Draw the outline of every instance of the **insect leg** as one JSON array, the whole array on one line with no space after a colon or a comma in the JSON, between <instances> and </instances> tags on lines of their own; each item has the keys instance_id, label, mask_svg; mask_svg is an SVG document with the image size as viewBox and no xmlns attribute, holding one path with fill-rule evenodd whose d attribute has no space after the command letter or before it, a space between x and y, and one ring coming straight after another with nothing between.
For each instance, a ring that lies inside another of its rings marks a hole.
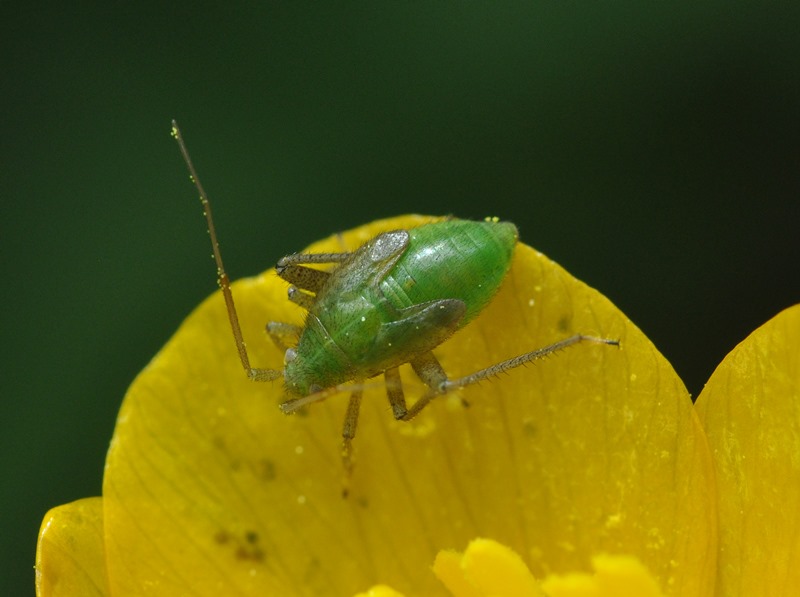
<instances>
[{"instance_id":1,"label":"insect leg","mask_svg":"<svg viewBox=\"0 0 800 597\"><path fill-rule=\"evenodd\" d=\"M217 268L218 283L222 291L234 339L241 363L249 379L256 381L271 381L283 376L282 371L272 369L252 368L249 359L233 297L230 286L230 279L225 271L213 221L210 201L200 182L177 124L173 119L171 133L177 142L191 177L199 194L204 210L213 253Z\"/></svg>"},{"instance_id":2,"label":"insect leg","mask_svg":"<svg viewBox=\"0 0 800 597\"><path fill-rule=\"evenodd\" d=\"M523 354L501 362L466 376L452 380L447 380L439 386L440 392L443 393L470 385L528 363L545 357L559 351L583 342L619 346L619 340L614 340L579 334L577 334L544 347Z\"/></svg>"},{"instance_id":3,"label":"insect leg","mask_svg":"<svg viewBox=\"0 0 800 597\"><path fill-rule=\"evenodd\" d=\"M276 265L276 272L280 277L302 289L316 293L320 290L330 275L328 272L307 267L303 264L320 264L341 263L350 257L351 253L346 252L342 253L301 253L289 255L280 259Z\"/></svg>"},{"instance_id":4,"label":"insect leg","mask_svg":"<svg viewBox=\"0 0 800 597\"><path fill-rule=\"evenodd\" d=\"M345 477L343 484L343 496L346 497L349 492L349 482L352 475L353 468L352 449L352 441L355 436L363 393L363 388L355 388L351 394L342 430L342 460Z\"/></svg>"},{"instance_id":5,"label":"insect leg","mask_svg":"<svg viewBox=\"0 0 800 597\"><path fill-rule=\"evenodd\" d=\"M279 260L277 267L280 268L291 265L308 264L319 264L340 263L348 259L353 254L350 252L342 252L340 253L297 253L285 256Z\"/></svg>"},{"instance_id":6,"label":"insect leg","mask_svg":"<svg viewBox=\"0 0 800 597\"><path fill-rule=\"evenodd\" d=\"M305 406L318 402L324 401L328 398L341 392L343 386L334 386L334 387L321 390L302 397L292 398L280 404L279 407L284 414L293 414Z\"/></svg>"},{"instance_id":7,"label":"insect leg","mask_svg":"<svg viewBox=\"0 0 800 597\"><path fill-rule=\"evenodd\" d=\"M406 421L410 420L426 407L435 396L448 393L453 390L465 387L533 361L538 360L559 351L583 342L588 342L615 346L619 346L620 341L578 334L560 341L501 362L468 375L452 380L448 379L437 359L430 353L426 353L412 360L411 364L415 372L430 389L400 418Z\"/></svg>"},{"instance_id":8,"label":"insect leg","mask_svg":"<svg viewBox=\"0 0 800 597\"><path fill-rule=\"evenodd\" d=\"M398 368L394 368L388 369L384 372L384 376L387 394L393 413L395 419L401 420L407 415L407 407Z\"/></svg>"},{"instance_id":9,"label":"insect leg","mask_svg":"<svg viewBox=\"0 0 800 597\"><path fill-rule=\"evenodd\" d=\"M290 286L287 293L289 301L294 303L306 310L311 310L315 301L315 297L299 289L295 286Z\"/></svg>"},{"instance_id":10,"label":"insect leg","mask_svg":"<svg viewBox=\"0 0 800 597\"><path fill-rule=\"evenodd\" d=\"M267 324L266 329L267 333L278 348L284 351L291 346L296 345L302 331L301 327L296 325L282 322L271 322Z\"/></svg>"},{"instance_id":11,"label":"insect leg","mask_svg":"<svg viewBox=\"0 0 800 597\"><path fill-rule=\"evenodd\" d=\"M301 265L281 265L282 259L276 267L277 274L283 279L301 289L316 293L321 289L330 276L328 272L306 267Z\"/></svg>"},{"instance_id":12,"label":"insect leg","mask_svg":"<svg viewBox=\"0 0 800 597\"><path fill-rule=\"evenodd\" d=\"M408 409L402 416L398 417L395 410L395 417L402 420L407 421L412 419L429 404L432 399L438 395L445 393L447 389L442 389L448 381L447 376L441 365L432 352L427 352L412 359L410 363L414 371L421 380L428 386L429 390ZM403 405L405 408L405 401L403 398ZM402 387L400 391L402 394Z\"/></svg>"}]
</instances>

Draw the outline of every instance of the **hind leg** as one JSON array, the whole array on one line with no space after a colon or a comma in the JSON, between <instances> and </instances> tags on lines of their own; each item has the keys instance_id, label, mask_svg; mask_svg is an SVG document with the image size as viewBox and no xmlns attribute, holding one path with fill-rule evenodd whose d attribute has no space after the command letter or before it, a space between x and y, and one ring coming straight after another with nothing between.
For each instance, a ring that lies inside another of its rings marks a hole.
<instances>
[{"instance_id":1,"label":"hind leg","mask_svg":"<svg viewBox=\"0 0 800 597\"><path fill-rule=\"evenodd\" d=\"M417 357L411 361L412 368L429 389L419 400L406 410L405 400L402 396L402 388L400 388L400 398L390 396L396 418L405 421L411 420L429 404L434 397L468 386L518 367L533 361L541 359L556 352L584 342L607 345L618 346L620 341L577 334L560 341L495 364L465 376L451 380L447 376L437 359L430 353L426 353ZM399 408L394 408L396 402Z\"/></svg>"}]
</instances>

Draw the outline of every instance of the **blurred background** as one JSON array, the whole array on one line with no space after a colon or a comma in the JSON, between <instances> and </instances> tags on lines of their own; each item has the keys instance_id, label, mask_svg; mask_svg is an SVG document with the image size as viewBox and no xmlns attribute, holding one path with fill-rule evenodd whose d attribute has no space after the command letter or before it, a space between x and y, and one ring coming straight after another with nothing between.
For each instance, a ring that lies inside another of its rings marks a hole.
<instances>
[{"instance_id":1,"label":"blurred background","mask_svg":"<svg viewBox=\"0 0 800 597\"><path fill-rule=\"evenodd\" d=\"M126 387L198 302L217 288L201 210L170 132L170 119L177 118L214 206L227 266L233 278L255 274L316 239L381 217L410 212L477 218L496 215L517 223L523 239L608 296L657 344L696 396L719 360L753 329L800 298L798 226L800 211L800 4L727 3L643 5L639 3L539 5L533 2L479 4L325 4L140 2L131 4L83 3L82 10L6 3L0 10L3 84L0 114L0 240L3 278L2 359L0 594L33 595L34 550L40 520L50 507L101 492L103 460Z\"/></svg>"}]
</instances>

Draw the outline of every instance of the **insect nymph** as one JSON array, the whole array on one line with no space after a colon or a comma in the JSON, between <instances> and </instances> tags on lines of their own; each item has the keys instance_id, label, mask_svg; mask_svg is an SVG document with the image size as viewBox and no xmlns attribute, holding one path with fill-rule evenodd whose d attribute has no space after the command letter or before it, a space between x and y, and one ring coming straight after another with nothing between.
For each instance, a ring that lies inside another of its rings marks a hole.
<instances>
[{"instance_id":1,"label":"insect nymph","mask_svg":"<svg viewBox=\"0 0 800 597\"><path fill-rule=\"evenodd\" d=\"M239 323L227 274L224 269L207 196L197 176L175 121L172 129L203 204L219 276L234 337L243 368L252 381L271 381L283 377L287 398L280 406L285 414L348 389L351 393L343 427L343 461L349 470L351 445L356 429L365 380L383 375L388 398L395 419L409 421L428 405L433 398L480 381L581 342L617 345L619 341L578 334L455 379L449 378L432 351L471 321L492 299L508 272L519 233L512 223L490 220L481 222L448 219L405 230L382 232L353 252L290 255L277 262L276 273L289 283L288 299L308 311L304 327L272 321L267 324L268 333L285 351L284 370L251 367ZM406 402L398 368L408 362L428 390L409 407ZM333 270L323 271L308 266L333 263Z\"/></svg>"}]
</instances>

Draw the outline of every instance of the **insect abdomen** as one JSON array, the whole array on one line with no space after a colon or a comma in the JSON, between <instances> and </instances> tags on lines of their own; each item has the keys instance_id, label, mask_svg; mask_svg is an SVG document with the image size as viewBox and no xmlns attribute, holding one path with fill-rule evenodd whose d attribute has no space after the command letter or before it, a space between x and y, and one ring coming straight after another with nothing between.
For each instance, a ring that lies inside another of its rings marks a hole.
<instances>
[{"instance_id":1,"label":"insect abdomen","mask_svg":"<svg viewBox=\"0 0 800 597\"><path fill-rule=\"evenodd\" d=\"M465 302L467 309L459 328L469 322L483 309L497 291L509 268L518 235L516 227L509 222L454 220L449 220L422 226L409 230L410 240L407 250L381 283L381 289L385 297L398 309L438 299L459 299Z\"/></svg>"}]
</instances>

